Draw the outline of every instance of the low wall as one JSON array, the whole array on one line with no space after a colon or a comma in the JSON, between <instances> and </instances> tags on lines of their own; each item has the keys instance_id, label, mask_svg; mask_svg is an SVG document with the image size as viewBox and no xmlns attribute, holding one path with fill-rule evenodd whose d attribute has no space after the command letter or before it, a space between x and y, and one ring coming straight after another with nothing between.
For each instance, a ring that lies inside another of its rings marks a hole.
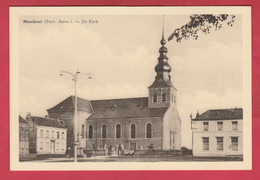
<instances>
[{"instance_id":1,"label":"low wall","mask_svg":"<svg viewBox=\"0 0 260 180\"><path fill-rule=\"evenodd\" d=\"M91 155L89 156L93 155L97 155L104 156L106 155L106 151L104 150L94 150L96 151L92 150L83 150L84 154L87 154L88 156Z\"/></svg>"},{"instance_id":2,"label":"low wall","mask_svg":"<svg viewBox=\"0 0 260 180\"><path fill-rule=\"evenodd\" d=\"M35 159L36 158L36 154L19 154L19 159Z\"/></svg>"},{"instance_id":3,"label":"low wall","mask_svg":"<svg viewBox=\"0 0 260 180\"><path fill-rule=\"evenodd\" d=\"M137 155L171 155L182 154L182 152L178 150L135 150L134 154Z\"/></svg>"}]
</instances>

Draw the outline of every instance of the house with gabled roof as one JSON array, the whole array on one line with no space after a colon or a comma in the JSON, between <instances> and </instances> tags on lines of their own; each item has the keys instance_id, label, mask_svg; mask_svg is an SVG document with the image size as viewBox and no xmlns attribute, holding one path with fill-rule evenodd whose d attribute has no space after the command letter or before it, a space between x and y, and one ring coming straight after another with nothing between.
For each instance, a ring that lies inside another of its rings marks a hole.
<instances>
[{"instance_id":1,"label":"house with gabled roof","mask_svg":"<svg viewBox=\"0 0 260 180\"><path fill-rule=\"evenodd\" d=\"M170 74L171 71L171 67L168 62L167 54L168 50L165 46L166 42L164 38L164 34L162 34L161 45L159 52L158 64L155 66L156 75L155 79L151 86L148 87L148 97L99 100L86 100L81 98L77 98L78 132L77 136L79 139L81 148L91 149L95 148L102 149L107 147L111 147L115 148L120 147L124 149L141 149L145 150L152 149L161 149L165 150L176 149L181 149L181 121L177 109L177 90L173 85ZM55 106L47 110L49 118L57 118L64 121L68 130L68 147L72 148L74 140L73 137L73 122L75 106L75 97L71 96L66 99Z\"/></svg>"},{"instance_id":2,"label":"house with gabled roof","mask_svg":"<svg viewBox=\"0 0 260 180\"><path fill-rule=\"evenodd\" d=\"M45 117L31 116L29 113L26 118L27 123L28 121L29 127L29 150L31 154L65 154L67 149L66 147L67 139L67 129L63 121L57 119L53 119Z\"/></svg>"},{"instance_id":3,"label":"house with gabled roof","mask_svg":"<svg viewBox=\"0 0 260 180\"><path fill-rule=\"evenodd\" d=\"M235 108L231 109L216 109L208 110L200 115L199 116L199 112L194 119L191 115L192 140L192 148L194 156L224 156L239 155L243 155L243 108Z\"/></svg>"}]
</instances>

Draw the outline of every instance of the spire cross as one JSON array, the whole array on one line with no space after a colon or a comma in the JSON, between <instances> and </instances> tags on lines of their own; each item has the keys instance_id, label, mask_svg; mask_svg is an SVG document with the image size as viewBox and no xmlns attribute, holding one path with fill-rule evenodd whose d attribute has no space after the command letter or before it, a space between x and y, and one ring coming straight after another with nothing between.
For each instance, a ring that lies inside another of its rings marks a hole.
<instances>
[{"instance_id":1,"label":"spire cross","mask_svg":"<svg viewBox=\"0 0 260 180\"><path fill-rule=\"evenodd\" d=\"M162 31L162 36L164 40L164 16L163 14L163 18Z\"/></svg>"}]
</instances>

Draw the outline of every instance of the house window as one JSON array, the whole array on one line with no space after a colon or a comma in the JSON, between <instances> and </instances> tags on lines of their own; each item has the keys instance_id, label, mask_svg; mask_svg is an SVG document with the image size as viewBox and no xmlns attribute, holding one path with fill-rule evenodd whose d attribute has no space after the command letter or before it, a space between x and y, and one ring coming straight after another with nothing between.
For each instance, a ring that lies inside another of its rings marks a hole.
<instances>
[{"instance_id":1,"label":"house window","mask_svg":"<svg viewBox=\"0 0 260 180\"><path fill-rule=\"evenodd\" d=\"M238 129L238 122L236 121L232 121L232 129L233 131L237 131Z\"/></svg>"},{"instance_id":2,"label":"house window","mask_svg":"<svg viewBox=\"0 0 260 180\"><path fill-rule=\"evenodd\" d=\"M66 133L62 132L61 137L63 140L65 138L65 134Z\"/></svg>"},{"instance_id":3,"label":"house window","mask_svg":"<svg viewBox=\"0 0 260 180\"><path fill-rule=\"evenodd\" d=\"M49 150L49 146L50 148L49 143L50 142L46 142L46 148L48 152Z\"/></svg>"},{"instance_id":4,"label":"house window","mask_svg":"<svg viewBox=\"0 0 260 180\"><path fill-rule=\"evenodd\" d=\"M202 138L203 144L203 150L209 150L209 137L204 137Z\"/></svg>"},{"instance_id":5,"label":"house window","mask_svg":"<svg viewBox=\"0 0 260 180\"><path fill-rule=\"evenodd\" d=\"M217 129L218 131L222 131L223 129L223 122L217 122Z\"/></svg>"},{"instance_id":6,"label":"house window","mask_svg":"<svg viewBox=\"0 0 260 180\"><path fill-rule=\"evenodd\" d=\"M176 96L174 96L174 103L176 103Z\"/></svg>"},{"instance_id":7,"label":"house window","mask_svg":"<svg viewBox=\"0 0 260 180\"><path fill-rule=\"evenodd\" d=\"M208 131L209 129L209 123L207 122L203 122L203 131Z\"/></svg>"},{"instance_id":8,"label":"house window","mask_svg":"<svg viewBox=\"0 0 260 180\"><path fill-rule=\"evenodd\" d=\"M231 137L231 149L236 151L237 149L238 151L238 137Z\"/></svg>"},{"instance_id":9,"label":"house window","mask_svg":"<svg viewBox=\"0 0 260 180\"><path fill-rule=\"evenodd\" d=\"M40 142L40 150L43 150L43 142Z\"/></svg>"},{"instance_id":10,"label":"house window","mask_svg":"<svg viewBox=\"0 0 260 180\"><path fill-rule=\"evenodd\" d=\"M166 94L164 92L162 95L162 102L166 102Z\"/></svg>"},{"instance_id":11,"label":"house window","mask_svg":"<svg viewBox=\"0 0 260 180\"><path fill-rule=\"evenodd\" d=\"M152 127L151 123L148 123L146 126L146 138L152 138Z\"/></svg>"},{"instance_id":12,"label":"house window","mask_svg":"<svg viewBox=\"0 0 260 180\"><path fill-rule=\"evenodd\" d=\"M43 130L40 130L40 136L42 139L43 135Z\"/></svg>"},{"instance_id":13,"label":"house window","mask_svg":"<svg viewBox=\"0 0 260 180\"><path fill-rule=\"evenodd\" d=\"M46 138L49 138L49 130L46 130Z\"/></svg>"},{"instance_id":14,"label":"house window","mask_svg":"<svg viewBox=\"0 0 260 180\"><path fill-rule=\"evenodd\" d=\"M84 128L85 130L84 123L81 128L81 135L83 139L85 134Z\"/></svg>"},{"instance_id":15,"label":"house window","mask_svg":"<svg viewBox=\"0 0 260 180\"><path fill-rule=\"evenodd\" d=\"M23 140L24 138L24 129L21 129L20 134L20 139Z\"/></svg>"},{"instance_id":16,"label":"house window","mask_svg":"<svg viewBox=\"0 0 260 180\"><path fill-rule=\"evenodd\" d=\"M121 126L122 125L118 124L116 126L116 138L121 138Z\"/></svg>"},{"instance_id":17,"label":"house window","mask_svg":"<svg viewBox=\"0 0 260 180\"><path fill-rule=\"evenodd\" d=\"M28 140L29 138L28 130L26 128L25 133L25 139Z\"/></svg>"},{"instance_id":18,"label":"house window","mask_svg":"<svg viewBox=\"0 0 260 180\"><path fill-rule=\"evenodd\" d=\"M157 102L157 94L155 94L157 93L153 94L153 99L152 97L153 103L155 103Z\"/></svg>"},{"instance_id":19,"label":"house window","mask_svg":"<svg viewBox=\"0 0 260 180\"><path fill-rule=\"evenodd\" d=\"M58 142L56 145L56 150L59 151L60 146Z\"/></svg>"},{"instance_id":20,"label":"house window","mask_svg":"<svg viewBox=\"0 0 260 180\"><path fill-rule=\"evenodd\" d=\"M57 132L57 139L61 138L60 137L60 135L58 131Z\"/></svg>"},{"instance_id":21,"label":"house window","mask_svg":"<svg viewBox=\"0 0 260 180\"><path fill-rule=\"evenodd\" d=\"M106 125L102 125L102 138L106 138Z\"/></svg>"},{"instance_id":22,"label":"house window","mask_svg":"<svg viewBox=\"0 0 260 180\"><path fill-rule=\"evenodd\" d=\"M217 140L217 150L223 150L223 137L218 137L216 138Z\"/></svg>"},{"instance_id":23,"label":"house window","mask_svg":"<svg viewBox=\"0 0 260 180\"><path fill-rule=\"evenodd\" d=\"M136 138L136 125L135 124L131 124L131 137L132 139Z\"/></svg>"},{"instance_id":24,"label":"house window","mask_svg":"<svg viewBox=\"0 0 260 180\"><path fill-rule=\"evenodd\" d=\"M89 139L92 139L93 137L93 126L91 125L89 125Z\"/></svg>"}]
</instances>

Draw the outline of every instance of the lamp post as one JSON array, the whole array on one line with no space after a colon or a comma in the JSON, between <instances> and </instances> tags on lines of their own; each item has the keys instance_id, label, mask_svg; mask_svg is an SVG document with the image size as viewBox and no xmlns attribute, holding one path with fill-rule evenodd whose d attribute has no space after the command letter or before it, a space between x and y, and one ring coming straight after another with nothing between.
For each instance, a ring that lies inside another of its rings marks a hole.
<instances>
[{"instance_id":1,"label":"lamp post","mask_svg":"<svg viewBox=\"0 0 260 180\"><path fill-rule=\"evenodd\" d=\"M78 74L80 74L80 71L77 70L75 74L72 73L67 71L61 71L60 76L64 76L62 75L67 74L71 76L72 76L72 81L74 81L74 92L75 96L74 99L75 97L74 103L75 101L74 106L74 162L77 162L77 156L78 152L77 151L77 147L79 143L77 127L78 126L77 111L77 88ZM90 74L81 74L84 75L88 75L89 80L90 79L92 78Z\"/></svg>"}]
</instances>

